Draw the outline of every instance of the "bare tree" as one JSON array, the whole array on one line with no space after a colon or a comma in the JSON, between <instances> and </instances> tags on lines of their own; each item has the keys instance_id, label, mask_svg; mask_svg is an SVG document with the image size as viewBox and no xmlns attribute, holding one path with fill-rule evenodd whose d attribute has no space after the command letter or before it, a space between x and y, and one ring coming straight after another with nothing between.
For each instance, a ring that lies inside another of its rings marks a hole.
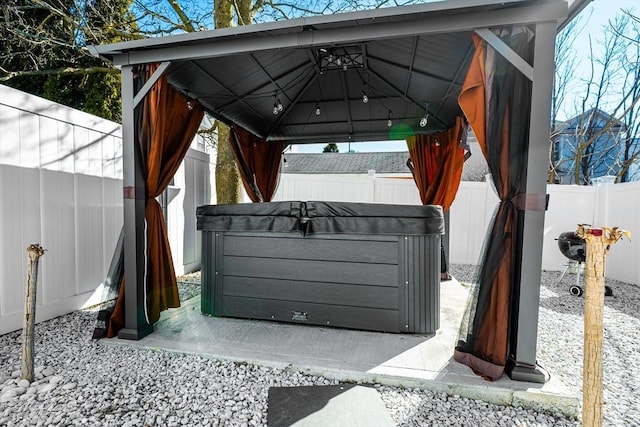
<instances>
[{"instance_id":1,"label":"bare tree","mask_svg":"<svg viewBox=\"0 0 640 427\"><path fill-rule=\"evenodd\" d=\"M638 106L640 91L640 74L638 70L639 45L632 40L638 35L638 23L626 15L621 15L611 22L605 32L602 54L596 58L590 43L591 60L588 65L588 76L582 80L569 79L559 81L565 86L573 86L569 91L576 91L582 94L572 109L575 117L562 123L554 123L552 150L550 157L550 182L556 181L589 185L594 176L616 175L619 181L627 181L640 152L640 144L637 140L638 134ZM563 76L571 75L576 65L568 61L559 65L558 75ZM556 99L554 114L559 114L558 103ZM568 93L556 90L555 97Z\"/></svg>"},{"instance_id":2,"label":"bare tree","mask_svg":"<svg viewBox=\"0 0 640 427\"><path fill-rule=\"evenodd\" d=\"M561 161L557 155L558 151L556 147L561 127L558 127L560 110L573 83L573 71L579 64L579 62L573 46L578 35L583 26L581 17L577 17L566 26L558 35L556 39L555 56L555 71L552 98L550 147L549 154L549 169L548 182L553 183L557 181L557 169L562 166Z\"/></svg>"},{"instance_id":3,"label":"bare tree","mask_svg":"<svg viewBox=\"0 0 640 427\"><path fill-rule=\"evenodd\" d=\"M619 175L621 181L633 181L640 180L640 168L638 164L640 157L640 19L628 11L625 12L628 18L627 26L629 30L621 35L631 43L621 64L625 72L626 76L622 90L629 95L623 99L621 121L625 123L625 132L622 138L623 154L620 160Z\"/></svg>"}]
</instances>

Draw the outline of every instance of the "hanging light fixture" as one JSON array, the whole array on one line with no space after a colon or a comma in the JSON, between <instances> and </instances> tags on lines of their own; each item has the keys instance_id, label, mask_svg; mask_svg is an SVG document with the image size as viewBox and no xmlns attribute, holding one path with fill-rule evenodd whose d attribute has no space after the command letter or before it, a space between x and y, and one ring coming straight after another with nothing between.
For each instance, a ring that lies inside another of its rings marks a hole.
<instances>
[{"instance_id":1,"label":"hanging light fixture","mask_svg":"<svg viewBox=\"0 0 640 427\"><path fill-rule=\"evenodd\" d=\"M321 114L321 110L318 102L317 101L315 108L315 115L318 116Z\"/></svg>"},{"instance_id":2,"label":"hanging light fixture","mask_svg":"<svg viewBox=\"0 0 640 427\"><path fill-rule=\"evenodd\" d=\"M364 104L368 103L369 99L369 98L366 92L367 84L365 83L363 83L363 88L361 94L362 92L362 101Z\"/></svg>"},{"instance_id":3,"label":"hanging light fixture","mask_svg":"<svg viewBox=\"0 0 640 427\"><path fill-rule=\"evenodd\" d=\"M391 127L392 125L391 114L391 110L389 110L388 116L387 127Z\"/></svg>"},{"instance_id":4,"label":"hanging light fixture","mask_svg":"<svg viewBox=\"0 0 640 427\"><path fill-rule=\"evenodd\" d=\"M191 99L188 98L187 101L186 106L187 104L187 108L189 111L193 110L193 103L192 105Z\"/></svg>"},{"instance_id":5,"label":"hanging light fixture","mask_svg":"<svg viewBox=\"0 0 640 427\"><path fill-rule=\"evenodd\" d=\"M281 112L283 111L283 106L278 96L277 91L274 95L275 99L272 111L273 115L277 115Z\"/></svg>"},{"instance_id":6,"label":"hanging light fixture","mask_svg":"<svg viewBox=\"0 0 640 427\"><path fill-rule=\"evenodd\" d=\"M419 123L420 127L422 127L422 128L426 127L428 123L429 113L428 114L429 107L429 103L426 103L425 108L424 116L421 119Z\"/></svg>"}]
</instances>

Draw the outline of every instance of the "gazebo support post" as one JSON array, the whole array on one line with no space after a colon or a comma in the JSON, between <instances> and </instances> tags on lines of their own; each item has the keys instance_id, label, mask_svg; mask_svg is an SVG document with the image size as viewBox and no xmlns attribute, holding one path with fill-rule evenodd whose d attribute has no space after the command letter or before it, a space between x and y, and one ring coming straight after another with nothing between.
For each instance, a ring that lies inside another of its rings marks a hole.
<instances>
[{"instance_id":1,"label":"gazebo support post","mask_svg":"<svg viewBox=\"0 0 640 427\"><path fill-rule=\"evenodd\" d=\"M534 63L532 90L530 128L525 193L535 201L533 206L527 206L521 228L521 236L520 271L516 273L520 280L519 294L516 300L517 329L513 332L515 344L511 349L511 359L506 371L513 380L526 381L541 383L545 382L545 375L536 365L536 353L542 255L546 193L547 164L549 145L552 87L553 83L556 22L537 23L535 30Z\"/></svg>"},{"instance_id":2,"label":"gazebo support post","mask_svg":"<svg viewBox=\"0 0 640 427\"><path fill-rule=\"evenodd\" d=\"M139 340L153 331L153 325L147 323L145 313L144 282L145 268L145 255L144 251L145 239L145 179L142 168L141 154L135 141L134 96L133 67L125 64L122 68L122 129L123 151L123 181L124 215L124 266L125 288L125 327L117 333L120 339Z\"/></svg>"}]
</instances>

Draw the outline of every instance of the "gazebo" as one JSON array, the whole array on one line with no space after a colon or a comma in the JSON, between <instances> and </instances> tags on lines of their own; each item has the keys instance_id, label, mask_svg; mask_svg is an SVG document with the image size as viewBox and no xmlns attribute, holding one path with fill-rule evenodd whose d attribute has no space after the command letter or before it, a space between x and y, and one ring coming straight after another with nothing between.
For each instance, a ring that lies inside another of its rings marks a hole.
<instances>
[{"instance_id":1,"label":"gazebo","mask_svg":"<svg viewBox=\"0 0 640 427\"><path fill-rule=\"evenodd\" d=\"M431 3L305 18L89 47L93 54L107 59L122 70L124 190L124 319L118 337L137 340L152 332L157 312L175 305L176 293L154 290L155 283L171 276L162 221L152 200L167 186L205 111L232 128L232 142L246 186L256 202L270 199L268 181L277 173L283 148L289 144L422 138L433 144L465 117L477 135L501 198L480 271L480 285L468 312L469 329L456 350L456 358L487 378L499 377L505 368L513 380L544 382L544 374L535 366L551 100L554 69L555 34L585 6L588 0L451 0Z\"/></svg>"}]
</instances>

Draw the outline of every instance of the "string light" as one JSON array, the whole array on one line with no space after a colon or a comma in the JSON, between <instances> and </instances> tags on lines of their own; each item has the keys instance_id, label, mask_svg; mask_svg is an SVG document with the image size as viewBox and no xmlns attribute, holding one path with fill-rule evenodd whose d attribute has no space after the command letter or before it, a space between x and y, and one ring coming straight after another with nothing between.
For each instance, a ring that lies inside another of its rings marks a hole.
<instances>
[{"instance_id":1,"label":"string light","mask_svg":"<svg viewBox=\"0 0 640 427\"><path fill-rule=\"evenodd\" d=\"M428 102L425 106L425 111L424 115L421 119L419 123L420 127L422 127L423 128L427 126L428 122L429 115L428 111L429 107L429 103Z\"/></svg>"},{"instance_id":2,"label":"string light","mask_svg":"<svg viewBox=\"0 0 640 427\"><path fill-rule=\"evenodd\" d=\"M316 103L315 114L316 116L320 116L321 112L320 107L318 103Z\"/></svg>"},{"instance_id":3,"label":"string light","mask_svg":"<svg viewBox=\"0 0 640 427\"><path fill-rule=\"evenodd\" d=\"M275 99L272 111L273 115L277 115L281 112L283 111L283 106L278 96L277 95L277 91L275 95Z\"/></svg>"},{"instance_id":4,"label":"string light","mask_svg":"<svg viewBox=\"0 0 640 427\"><path fill-rule=\"evenodd\" d=\"M363 89L362 94L362 101L364 104L368 103L369 99L365 91Z\"/></svg>"}]
</instances>

